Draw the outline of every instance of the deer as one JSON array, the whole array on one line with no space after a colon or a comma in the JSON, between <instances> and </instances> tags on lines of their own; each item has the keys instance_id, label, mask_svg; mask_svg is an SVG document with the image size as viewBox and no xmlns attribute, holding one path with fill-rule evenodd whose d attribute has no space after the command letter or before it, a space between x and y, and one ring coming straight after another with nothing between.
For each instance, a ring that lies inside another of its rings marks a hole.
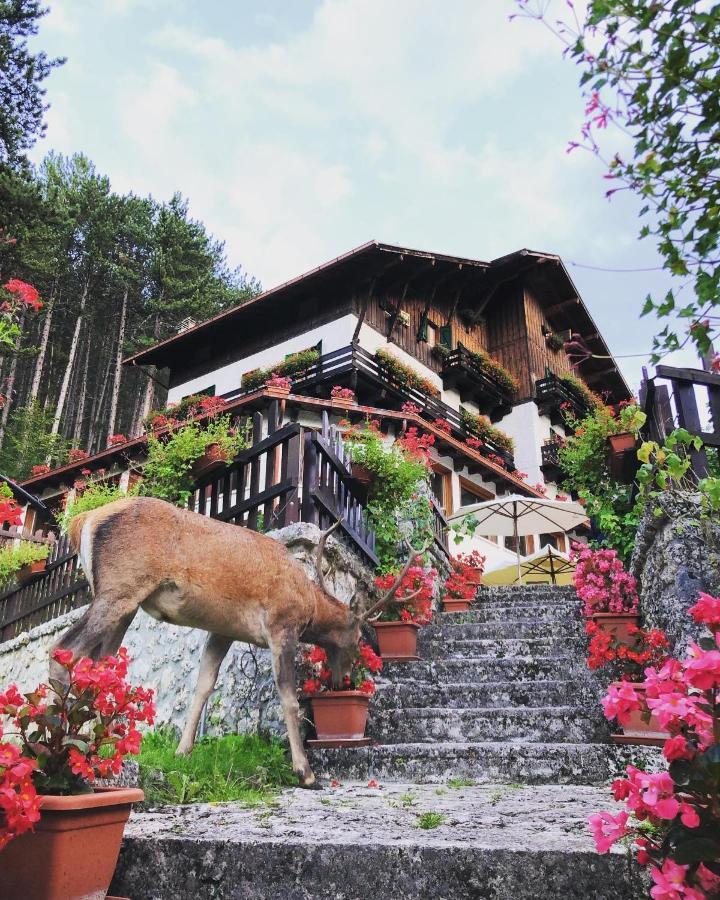
<instances>
[{"instance_id":1,"label":"deer","mask_svg":"<svg viewBox=\"0 0 720 900\"><path fill-rule=\"evenodd\" d=\"M267 535L147 497L127 497L72 517L67 529L94 597L88 609L60 638L52 649L72 650L74 657L87 656L95 659L116 653L140 607L158 621L201 629L208 633L201 656L196 686L176 753L187 754L193 747L202 709L215 687L221 665L234 640L269 649L273 675L286 727L293 769L302 788L320 787L311 769L301 739L295 663L298 643L316 644L327 652L333 687L338 689L351 669L361 637L377 648L372 623L393 599L415 558L427 549L415 550L406 542L411 552L389 590L362 615L330 593L323 570L323 557L328 536L342 523L340 519L321 534L315 555L317 583L308 576L282 543ZM51 654L51 674L61 679L62 673Z\"/></svg>"}]
</instances>

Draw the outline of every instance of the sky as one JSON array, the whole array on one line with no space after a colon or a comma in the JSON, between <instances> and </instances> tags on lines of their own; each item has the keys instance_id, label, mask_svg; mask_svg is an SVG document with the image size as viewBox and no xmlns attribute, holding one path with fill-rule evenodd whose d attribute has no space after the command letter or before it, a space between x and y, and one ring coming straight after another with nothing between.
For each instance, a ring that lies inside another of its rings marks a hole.
<instances>
[{"instance_id":1,"label":"sky","mask_svg":"<svg viewBox=\"0 0 720 900\"><path fill-rule=\"evenodd\" d=\"M562 59L560 45L540 23L508 19L515 9L512 0L198 0L47 0L50 12L41 22L37 46L68 61L47 80L47 134L32 153L37 162L50 148L65 153L83 151L111 181L114 189L167 199L177 190L189 198L191 212L225 243L229 262L242 267L269 288L373 239L414 248L488 260L524 247L560 255L632 387L637 388L650 349L655 320L637 318L647 292L662 295L670 285L651 240L637 241L639 202L625 193L606 201L602 165L583 151L565 152L583 121L583 104L573 63ZM698 365L689 350L666 359L673 364Z\"/></svg>"}]
</instances>

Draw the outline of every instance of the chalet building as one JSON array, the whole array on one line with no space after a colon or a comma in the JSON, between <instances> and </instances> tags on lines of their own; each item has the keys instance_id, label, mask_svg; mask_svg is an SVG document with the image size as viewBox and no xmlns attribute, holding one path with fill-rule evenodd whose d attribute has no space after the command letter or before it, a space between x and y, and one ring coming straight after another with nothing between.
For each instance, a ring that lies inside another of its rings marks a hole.
<instances>
[{"instance_id":1,"label":"chalet building","mask_svg":"<svg viewBox=\"0 0 720 900\"><path fill-rule=\"evenodd\" d=\"M264 424L258 438L287 421L308 429L318 429L324 412L330 419L376 417L391 434L414 423L435 434L433 490L440 515L450 519L471 504L509 492L556 495L558 443L568 434L564 413L584 414L593 401L593 390L611 403L630 398L630 391L559 256L524 249L489 262L419 251L372 241L203 323L186 327L176 335L127 359L126 365L152 367L169 381L169 404L198 393L222 396L232 412L260 411ZM128 479L129 461L143 455L143 435L89 458L24 482L50 505L71 487L80 469L104 469L109 477ZM270 426L271 392L263 385L273 371L292 376L292 389ZM572 335L579 336L594 355L573 368L562 346ZM478 538L481 549L495 563L511 560L512 540L501 542ZM520 550L530 553L548 542L567 550L562 535L541 535L524 540ZM358 405L342 410L330 397L334 386L351 387Z\"/></svg>"}]
</instances>

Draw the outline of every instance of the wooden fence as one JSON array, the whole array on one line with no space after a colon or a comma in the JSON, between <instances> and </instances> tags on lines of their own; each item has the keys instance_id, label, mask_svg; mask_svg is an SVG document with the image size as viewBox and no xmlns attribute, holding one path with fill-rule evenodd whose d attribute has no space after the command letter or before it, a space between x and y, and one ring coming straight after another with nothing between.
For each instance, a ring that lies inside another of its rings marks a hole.
<instances>
[{"instance_id":1,"label":"wooden fence","mask_svg":"<svg viewBox=\"0 0 720 900\"><path fill-rule=\"evenodd\" d=\"M640 393L640 402L647 415L645 431L647 438L661 443L675 427L681 427L702 439L704 446L700 451L691 450L692 470L699 479L708 475L708 462L704 447L720 448L720 375L697 369L678 368L662 365L657 365L654 378L649 378L645 371ZM696 387L701 395L705 394L706 410L709 417L710 430L704 428L698 403ZM670 382L657 384L657 380Z\"/></svg>"}]
</instances>

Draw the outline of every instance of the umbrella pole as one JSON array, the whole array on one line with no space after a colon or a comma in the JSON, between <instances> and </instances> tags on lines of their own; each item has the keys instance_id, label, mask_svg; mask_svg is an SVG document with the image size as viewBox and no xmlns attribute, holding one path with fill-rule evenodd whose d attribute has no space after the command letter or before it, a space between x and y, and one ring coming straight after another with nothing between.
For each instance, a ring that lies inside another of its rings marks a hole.
<instances>
[{"instance_id":1,"label":"umbrella pole","mask_svg":"<svg viewBox=\"0 0 720 900\"><path fill-rule=\"evenodd\" d=\"M518 524L517 503L514 501L513 506L514 539L516 546L517 568L517 580L520 585L522 583L521 566L519 545Z\"/></svg>"}]
</instances>

